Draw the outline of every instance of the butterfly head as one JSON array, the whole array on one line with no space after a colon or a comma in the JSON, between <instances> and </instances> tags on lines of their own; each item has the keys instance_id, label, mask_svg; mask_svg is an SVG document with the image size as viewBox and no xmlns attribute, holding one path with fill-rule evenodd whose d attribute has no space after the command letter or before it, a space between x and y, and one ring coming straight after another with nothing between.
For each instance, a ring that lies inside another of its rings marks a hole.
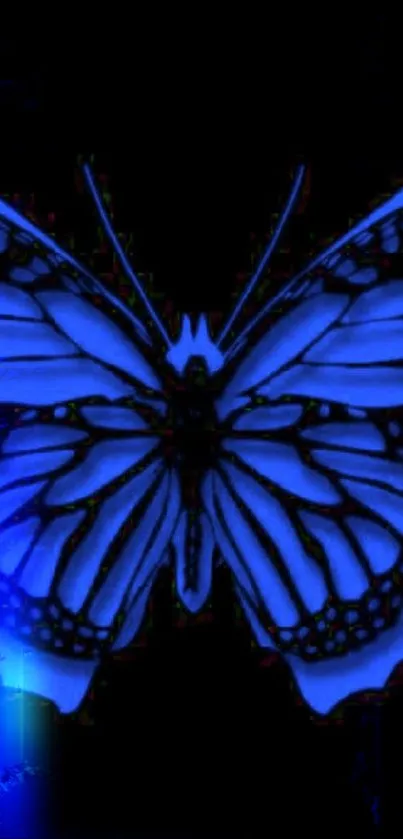
<instances>
[{"instance_id":1,"label":"butterfly head","mask_svg":"<svg viewBox=\"0 0 403 839\"><path fill-rule=\"evenodd\" d=\"M179 338L170 348L166 356L168 363L172 365L176 372L182 375L191 359L197 357L204 360L210 375L218 371L223 366L224 360L224 356L212 339L209 333L206 316L201 314L195 329L193 330L189 315L184 315L181 327L181 332Z\"/></svg>"}]
</instances>

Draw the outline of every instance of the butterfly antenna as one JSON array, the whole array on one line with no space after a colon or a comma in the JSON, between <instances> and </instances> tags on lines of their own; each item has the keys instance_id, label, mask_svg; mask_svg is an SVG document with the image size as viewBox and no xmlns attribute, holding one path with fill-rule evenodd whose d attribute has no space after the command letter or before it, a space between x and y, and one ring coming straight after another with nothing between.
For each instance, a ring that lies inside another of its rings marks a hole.
<instances>
[{"instance_id":1,"label":"butterfly antenna","mask_svg":"<svg viewBox=\"0 0 403 839\"><path fill-rule=\"evenodd\" d=\"M273 236L265 250L256 270L253 275L238 301L226 324L222 330L218 338L217 345L219 347L227 335L243 306L255 287L270 259L270 258L276 247L280 236L286 224L295 204L302 184L305 172L305 168L302 164L297 171L287 203L283 211L276 228Z\"/></svg>"},{"instance_id":2,"label":"butterfly antenna","mask_svg":"<svg viewBox=\"0 0 403 839\"><path fill-rule=\"evenodd\" d=\"M172 343L161 321L152 306L142 286L140 281L134 272L114 231L96 185L89 164L84 164L82 168L86 184L89 190L101 220L102 226L116 253L126 274L147 310L155 326L159 330L168 348L172 347Z\"/></svg>"}]
</instances>

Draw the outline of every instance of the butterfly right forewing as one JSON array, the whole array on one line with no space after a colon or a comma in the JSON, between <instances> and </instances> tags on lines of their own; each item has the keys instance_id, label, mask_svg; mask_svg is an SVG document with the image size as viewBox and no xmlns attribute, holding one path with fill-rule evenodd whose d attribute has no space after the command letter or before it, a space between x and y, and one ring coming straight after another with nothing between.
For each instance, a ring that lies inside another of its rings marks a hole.
<instances>
[{"instance_id":1,"label":"butterfly right forewing","mask_svg":"<svg viewBox=\"0 0 403 839\"><path fill-rule=\"evenodd\" d=\"M316 262L304 294L290 293L270 315L270 322L251 346L239 354L216 405L227 431L218 465L205 484L205 501L220 549L232 570L240 596L259 641L284 652L311 703L322 711L357 688L379 686L403 654L403 634L399 628L402 620L403 560L403 331L402 232L402 194L344 238ZM389 639L395 651L385 677L385 646Z\"/></svg>"}]
</instances>

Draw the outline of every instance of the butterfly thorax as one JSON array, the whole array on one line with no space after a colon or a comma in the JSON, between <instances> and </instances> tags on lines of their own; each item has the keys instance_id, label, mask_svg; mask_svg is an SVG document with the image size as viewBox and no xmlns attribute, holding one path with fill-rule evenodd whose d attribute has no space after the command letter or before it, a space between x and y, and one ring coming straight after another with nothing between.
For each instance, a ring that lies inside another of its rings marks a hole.
<instances>
[{"instance_id":1,"label":"butterfly thorax","mask_svg":"<svg viewBox=\"0 0 403 839\"><path fill-rule=\"evenodd\" d=\"M178 470L181 478L183 497L187 506L193 506L197 502L201 480L206 471L214 464L218 453L219 437L218 421L214 405L215 398L213 389L209 385L211 379L208 373L206 363L203 358L195 356L188 360L182 379L176 380L170 395L165 450L166 457Z\"/></svg>"}]
</instances>

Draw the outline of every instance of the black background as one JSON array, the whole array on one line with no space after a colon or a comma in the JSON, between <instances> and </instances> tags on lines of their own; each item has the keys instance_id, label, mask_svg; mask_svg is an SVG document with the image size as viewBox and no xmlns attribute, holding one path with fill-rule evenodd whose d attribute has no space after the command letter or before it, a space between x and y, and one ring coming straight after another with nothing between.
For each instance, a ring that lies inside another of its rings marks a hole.
<instances>
[{"instance_id":1,"label":"black background","mask_svg":"<svg viewBox=\"0 0 403 839\"><path fill-rule=\"evenodd\" d=\"M78 257L92 250L95 226L88 200L77 192L74 176L77 153L94 154L94 171L108 174L115 203L115 226L134 235L136 270L152 274L156 290L168 296L179 310L228 310L239 272L247 273L286 196L294 169L301 160L310 166L310 186L305 213L292 221L284 244L290 272L369 207L371 202L401 184L403 173L398 25L379 14L355 20L329 16L308 20L286 6L282 20L274 21L267 11L247 20L187 18L170 19L155 8L153 25L139 25L136 15L125 25L104 24L86 33L77 22L56 41L44 32L30 43L3 34L0 44L1 116L0 192L34 193L40 213L55 212L61 238L74 231ZM105 665L82 712L71 720L62 719L49 705L37 712L46 717L51 775L49 805L53 837L236 836L274 835L291 830L314 836L329 830L372 835L371 795L380 794L384 830L399 815L395 796L400 770L401 688L395 687L367 714L363 702L349 700L324 725L300 702L282 662L262 666L262 656L251 650L249 628L235 616L228 576L223 572L216 577L211 621L179 628L175 623L169 579L162 577L154 598L156 615L147 634L145 647ZM375 750L376 729L381 732L381 747Z\"/></svg>"}]
</instances>

